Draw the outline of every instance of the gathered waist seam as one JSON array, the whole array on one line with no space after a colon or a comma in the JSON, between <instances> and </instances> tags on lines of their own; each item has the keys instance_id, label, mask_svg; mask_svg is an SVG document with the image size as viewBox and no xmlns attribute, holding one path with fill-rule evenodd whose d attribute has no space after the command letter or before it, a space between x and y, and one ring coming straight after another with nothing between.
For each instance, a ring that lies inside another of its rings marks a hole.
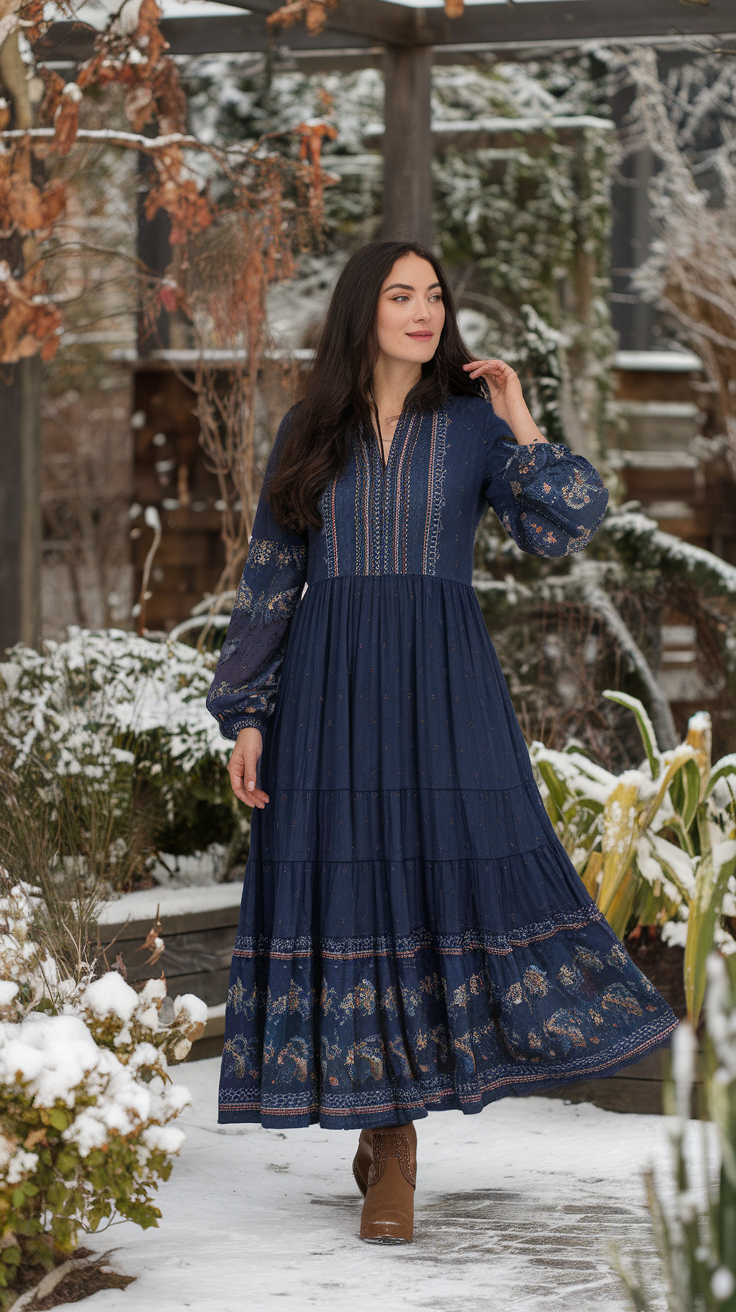
<instances>
[{"instance_id":1,"label":"gathered waist seam","mask_svg":"<svg viewBox=\"0 0 736 1312\"><path fill-rule=\"evenodd\" d=\"M334 584L344 580L349 580L365 582L400 578L411 579L423 579L456 585L468 589L475 595L472 582L446 576L413 571L401 572L397 571L377 574L348 573L322 577L311 581L307 580L307 595L310 589L321 584Z\"/></svg>"}]
</instances>

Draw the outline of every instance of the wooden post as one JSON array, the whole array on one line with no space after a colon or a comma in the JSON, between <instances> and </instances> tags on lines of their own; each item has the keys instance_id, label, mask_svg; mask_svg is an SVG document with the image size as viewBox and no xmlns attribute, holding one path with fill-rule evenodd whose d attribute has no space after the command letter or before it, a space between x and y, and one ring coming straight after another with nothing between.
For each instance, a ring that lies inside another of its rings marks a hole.
<instances>
[{"instance_id":1,"label":"wooden post","mask_svg":"<svg viewBox=\"0 0 736 1312\"><path fill-rule=\"evenodd\" d=\"M41 358L31 357L3 366L0 372L0 460L3 474L0 480L0 660L5 649L19 642L38 648L41 635L41 453L40 424ZM17 32L11 32L0 45L0 93L11 103L11 127L31 128L33 119L29 95L27 70L20 53ZM33 235L23 236L16 230L0 240L0 257L16 279L38 255ZM29 152L20 164L30 182L32 164Z\"/></svg>"},{"instance_id":2,"label":"wooden post","mask_svg":"<svg viewBox=\"0 0 736 1312\"><path fill-rule=\"evenodd\" d=\"M433 239L431 162L432 158L431 91L432 47L428 46L388 47L384 56L385 98L384 165L384 190L382 236L391 239L412 237L431 247Z\"/></svg>"},{"instance_id":3,"label":"wooden post","mask_svg":"<svg viewBox=\"0 0 736 1312\"><path fill-rule=\"evenodd\" d=\"M655 234L650 215L649 188L656 166L651 148L645 145L621 160L612 188L611 280L612 288L611 312L613 325L618 335L620 349L637 350L651 349L655 345L654 332L656 317L654 307L632 291L630 283L633 272L647 257L650 243ZM633 90L627 86L613 95L612 102L612 116L620 131L625 128L633 99Z\"/></svg>"},{"instance_id":4,"label":"wooden post","mask_svg":"<svg viewBox=\"0 0 736 1312\"><path fill-rule=\"evenodd\" d=\"M0 483L0 660L6 648L20 642L33 647L39 647L41 632L41 538L40 473L41 461L40 414L41 362L38 356L5 367L6 379L0 378L0 410L2 414L0 449L3 473Z\"/></svg>"}]
</instances>

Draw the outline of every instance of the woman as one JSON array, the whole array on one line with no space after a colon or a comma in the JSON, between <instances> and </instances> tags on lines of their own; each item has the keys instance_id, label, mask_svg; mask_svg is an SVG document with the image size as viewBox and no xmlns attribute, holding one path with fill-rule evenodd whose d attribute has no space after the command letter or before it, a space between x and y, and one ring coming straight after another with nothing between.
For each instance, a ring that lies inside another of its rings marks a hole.
<instances>
[{"instance_id":1,"label":"woman","mask_svg":"<svg viewBox=\"0 0 736 1312\"><path fill-rule=\"evenodd\" d=\"M474 536L489 502L523 551L554 558L584 549L602 520L608 496L595 469L564 446L547 444L525 405L517 375L502 361L474 361L460 339L450 288L433 254L414 243L376 242L351 257L337 282L302 398L281 424L266 472L245 569L208 703L225 736L236 740L229 767L233 791L253 810L251 842L230 982L220 1093L220 1123L257 1121L268 1127L321 1126L361 1130L353 1172L364 1197L360 1238L377 1243L411 1241L417 1148L414 1123L432 1110L455 1108L473 1114L497 1098L543 1090L626 1066L666 1039L676 1024L674 1014L629 958L590 898L553 830L534 781L530 759L471 583Z\"/></svg>"}]
</instances>

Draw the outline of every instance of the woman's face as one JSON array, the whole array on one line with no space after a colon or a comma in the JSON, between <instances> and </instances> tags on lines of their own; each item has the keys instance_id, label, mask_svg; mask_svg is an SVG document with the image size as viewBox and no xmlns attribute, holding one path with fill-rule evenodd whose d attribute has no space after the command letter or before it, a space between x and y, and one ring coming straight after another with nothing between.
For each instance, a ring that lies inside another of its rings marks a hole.
<instances>
[{"instance_id":1,"label":"woman's face","mask_svg":"<svg viewBox=\"0 0 736 1312\"><path fill-rule=\"evenodd\" d=\"M379 348L384 357L398 361L422 364L432 359L438 346L445 319L445 312L440 285L431 263L410 252L396 261L383 285L379 296L376 325Z\"/></svg>"}]
</instances>

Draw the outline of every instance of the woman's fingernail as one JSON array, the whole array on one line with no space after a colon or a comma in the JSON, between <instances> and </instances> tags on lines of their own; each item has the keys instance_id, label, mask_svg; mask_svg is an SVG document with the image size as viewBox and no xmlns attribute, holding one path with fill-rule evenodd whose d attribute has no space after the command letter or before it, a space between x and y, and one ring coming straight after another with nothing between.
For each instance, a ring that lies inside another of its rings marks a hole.
<instances>
[{"instance_id":1,"label":"woman's fingernail","mask_svg":"<svg viewBox=\"0 0 736 1312\"><path fill-rule=\"evenodd\" d=\"M253 789L255 785L254 781L249 781L246 786L248 790L252 790Z\"/></svg>"}]
</instances>

